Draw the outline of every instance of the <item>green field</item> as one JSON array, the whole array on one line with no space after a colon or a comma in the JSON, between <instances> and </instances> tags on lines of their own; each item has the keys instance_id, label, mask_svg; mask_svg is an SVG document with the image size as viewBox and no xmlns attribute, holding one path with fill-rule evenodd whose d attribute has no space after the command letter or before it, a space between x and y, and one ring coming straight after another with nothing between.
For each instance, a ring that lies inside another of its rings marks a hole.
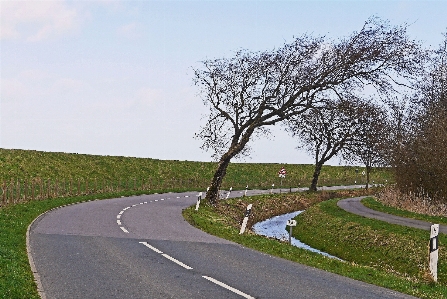
<instances>
[{"instance_id":1,"label":"green field","mask_svg":"<svg viewBox=\"0 0 447 299\"><path fill-rule=\"evenodd\" d=\"M171 189L175 190L188 189L202 189L208 187L217 163L205 162L155 160L157 159L60 153L20 150L0 149L0 183L11 182L41 180L45 182L48 180L62 182L66 185L71 181L82 180L82 182L88 181L90 187L97 186L111 182L113 186L121 186L122 190L131 189L134 185L141 186L144 182L149 190ZM282 184L284 188L310 185L314 165L298 164L254 163L231 163L228 168L227 175L223 182L222 188L244 189L247 185L251 188L270 188L272 184L279 187L281 182L277 174L281 167L285 166L287 173L287 178L283 180ZM324 166L322 170L319 183L326 186L333 185L348 185L365 181L361 173L364 169L360 167L342 166ZM371 180L380 183L391 182L392 176L388 169L374 169Z\"/></svg>"}]
</instances>

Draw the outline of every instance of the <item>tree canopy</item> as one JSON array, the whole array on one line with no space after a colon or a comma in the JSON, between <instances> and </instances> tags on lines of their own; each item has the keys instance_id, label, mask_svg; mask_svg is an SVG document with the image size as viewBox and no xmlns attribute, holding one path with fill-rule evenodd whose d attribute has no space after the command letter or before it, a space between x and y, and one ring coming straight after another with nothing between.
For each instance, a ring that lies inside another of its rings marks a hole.
<instances>
[{"instance_id":1,"label":"tree canopy","mask_svg":"<svg viewBox=\"0 0 447 299\"><path fill-rule=\"evenodd\" d=\"M409 84L421 72L423 57L420 45L406 35L407 25L392 26L386 21L376 18L369 18L361 29L340 40L331 40L325 37L315 37L304 35L272 51L256 52L241 50L235 53L234 57L203 61L201 68L195 69L194 81L204 102L210 108L207 120L196 137L204 141L201 149L213 151L213 156L219 163L206 197L213 204L217 202L219 189L226 172L226 168L232 158L249 153L248 142L255 136L262 136L268 133L268 127L305 112L309 109L323 107L328 99L343 99L357 97L362 94L366 85L372 86L378 94L386 97L392 94L397 86Z\"/></svg>"}]
</instances>

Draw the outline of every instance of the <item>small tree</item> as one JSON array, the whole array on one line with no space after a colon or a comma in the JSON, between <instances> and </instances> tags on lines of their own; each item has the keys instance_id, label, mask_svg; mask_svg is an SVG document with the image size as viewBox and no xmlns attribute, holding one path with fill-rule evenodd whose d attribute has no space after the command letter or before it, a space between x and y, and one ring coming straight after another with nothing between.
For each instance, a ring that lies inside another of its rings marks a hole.
<instances>
[{"instance_id":1,"label":"small tree","mask_svg":"<svg viewBox=\"0 0 447 299\"><path fill-rule=\"evenodd\" d=\"M323 165L332 158L340 153L347 143L352 142L361 129L361 125L360 120L363 115L368 113L368 105L356 99L342 100L329 103L322 109L311 109L305 113L297 117L292 118L288 123L286 130L299 140L299 148L305 149L309 154L313 155L315 162L313 177L309 190L316 191L320 173Z\"/></svg>"},{"instance_id":2,"label":"small tree","mask_svg":"<svg viewBox=\"0 0 447 299\"><path fill-rule=\"evenodd\" d=\"M352 139L343 150L342 156L347 161L354 163L362 163L366 168L366 189L368 189L370 181L370 175L371 171L374 166L383 166L387 164L387 141L389 140L388 136L390 129L385 109L378 105L371 102L367 111L360 116L359 121L359 127Z\"/></svg>"},{"instance_id":3,"label":"small tree","mask_svg":"<svg viewBox=\"0 0 447 299\"><path fill-rule=\"evenodd\" d=\"M301 114L312 108L321 107L327 99L352 97L363 92L364 84L371 84L381 94L391 93L398 78L412 79L420 70L421 55L420 46L406 36L406 25L391 27L388 23L376 18L370 18L361 30L344 39L333 41L323 38L315 38L305 35L275 50L257 53L242 50L236 53L234 57L203 61L202 69L196 69L194 82L199 88L202 99L210 109L207 122L195 137L204 141L201 149L214 151L213 157L219 162L206 197L213 204L217 202L219 190L231 158L248 154L249 150L248 143L255 136L261 137L268 133L268 127Z\"/></svg>"}]
</instances>

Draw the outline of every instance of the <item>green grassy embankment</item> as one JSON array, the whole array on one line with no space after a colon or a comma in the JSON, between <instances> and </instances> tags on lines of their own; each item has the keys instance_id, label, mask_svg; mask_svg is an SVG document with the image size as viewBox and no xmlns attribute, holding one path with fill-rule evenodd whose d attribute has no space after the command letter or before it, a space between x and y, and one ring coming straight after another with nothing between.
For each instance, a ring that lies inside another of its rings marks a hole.
<instances>
[{"instance_id":1,"label":"green grassy embankment","mask_svg":"<svg viewBox=\"0 0 447 299\"><path fill-rule=\"evenodd\" d=\"M140 158L59 153L21 150L0 149L0 183L19 180L48 179L55 180L86 179L91 182L96 181L100 184L105 180L123 183L135 180L150 180L151 189L185 188L206 188L210 181L217 163L208 162L174 161ZM269 188L272 184L281 185L277 173L284 165L288 173L287 178L283 180L283 187L305 187L310 185L313 169L313 165L299 164L255 163L230 163L223 184L223 188L244 189L247 184L251 188ZM361 174L364 168L345 166L323 166L319 184L324 186L337 185L348 185L365 180ZM371 181L378 183L390 182L393 178L389 170L377 168L372 174Z\"/></svg>"},{"instance_id":2,"label":"green grassy embankment","mask_svg":"<svg viewBox=\"0 0 447 299\"><path fill-rule=\"evenodd\" d=\"M360 195L364 190L344 191L260 196L229 200L215 207L205 206L197 212L191 207L184 211L185 218L192 224L211 234L230 240L251 248L273 255L349 277L358 280L377 285L422 298L447 298L447 263L444 252L447 239L445 235L439 236L440 248L438 271L438 283L433 283L428 274L428 246L429 232L390 224L375 220L368 219L345 212L336 206L337 198L342 198ZM294 247L285 243L255 235L251 232L239 236L239 226L243 216L245 207L253 203L253 215L249 225L276 215L306 209L306 211L297 217L298 225L294 230L294 236L313 247L344 259L345 263Z\"/></svg>"}]
</instances>

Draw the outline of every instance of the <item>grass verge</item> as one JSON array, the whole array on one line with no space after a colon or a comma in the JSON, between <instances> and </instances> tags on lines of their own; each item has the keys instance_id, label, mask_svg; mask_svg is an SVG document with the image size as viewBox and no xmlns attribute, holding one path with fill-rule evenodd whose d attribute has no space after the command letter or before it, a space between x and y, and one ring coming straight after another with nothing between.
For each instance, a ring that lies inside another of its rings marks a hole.
<instances>
[{"instance_id":1,"label":"grass verge","mask_svg":"<svg viewBox=\"0 0 447 299\"><path fill-rule=\"evenodd\" d=\"M403 217L409 218L435 223L447 225L447 217L426 215L395 208L387 205L385 205L371 197L367 197L362 200L362 202L365 206L370 208L374 210L390 214Z\"/></svg>"},{"instance_id":2,"label":"grass verge","mask_svg":"<svg viewBox=\"0 0 447 299\"><path fill-rule=\"evenodd\" d=\"M5 299L39 299L39 297L33 275L29 264L26 247L26 232L28 227L36 217L47 211L60 206L69 204L98 199L114 198L124 196L138 195L133 192L121 192L123 193L94 195L80 197L62 198L39 201L34 201L0 208L0 298Z\"/></svg>"},{"instance_id":3,"label":"grass verge","mask_svg":"<svg viewBox=\"0 0 447 299\"><path fill-rule=\"evenodd\" d=\"M184 210L183 215L193 225L209 233L266 253L369 283L377 285L422 298L447 298L446 276L447 264L443 260L445 256L443 252L446 239L444 235L440 236L440 263L438 267L438 275L439 283L434 284L427 277L428 240L426 232L416 229L406 228L356 216L343 211L336 206L337 199L325 200L336 197L340 198L360 195L351 190L349 194L339 192L323 193L290 194L251 197L228 200L215 207L203 206L196 212L193 207ZM250 231L243 235L239 235L239 227L245 208L249 203L253 204L253 217L249 220L249 225L276 215L302 209L307 209L305 213L297 217L298 226L294 231L294 236L314 247L340 257L348 262L341 262L298 248L291 246L286 243L256 235Z\"/></svg>"}]
</instances>

